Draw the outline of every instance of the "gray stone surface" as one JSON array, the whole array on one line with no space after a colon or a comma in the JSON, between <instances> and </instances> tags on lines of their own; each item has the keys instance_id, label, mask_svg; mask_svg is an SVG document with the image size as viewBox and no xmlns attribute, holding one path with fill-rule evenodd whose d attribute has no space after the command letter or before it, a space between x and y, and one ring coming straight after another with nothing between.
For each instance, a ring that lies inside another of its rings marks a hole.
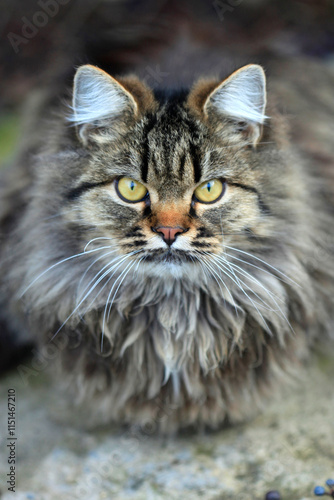
<instances>
[{"instance_id":1,"label":"gray stone surface","mask_svg":"<svg viewBox=\"0 0 334 500\"><path fill-rule=\"evenodd\" d=\"M30 379L31 384L27 387L15 370L1 381L0 424L1 437L0 456L0 469L2 500L110 499L157 500L193 500L200 498L211 500L241 499L246 500L263 499L267 490L277 489L281 492L283 500L306 500L314 498L313 489L316 484L323 484L328 477L334 476L333 418L334 414L333 360L322 357L306 368L300 381L267 407L262 415L248 424L210 434L188 435L171 438L152 436L149 429L142 433L116 428L102 429L91 432L80 430L80 415L76 416L77 426L59 419L63 402L51 387L44 373ZM16 389L17 480L16 493L8 492L4 479L9 469L7 461L7 390L12 387Z\"/></svg>"}]
</instances>

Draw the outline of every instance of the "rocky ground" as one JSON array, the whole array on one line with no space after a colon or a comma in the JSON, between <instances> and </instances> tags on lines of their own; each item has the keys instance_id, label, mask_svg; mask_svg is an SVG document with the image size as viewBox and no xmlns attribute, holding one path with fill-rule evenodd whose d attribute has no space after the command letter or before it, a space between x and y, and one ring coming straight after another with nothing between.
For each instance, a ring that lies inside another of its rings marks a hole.
<instances>
[{"instance_id":1,"label":"rocky ground","mask_svg":"<svg viewBox=\"0 0 334 500\"><path fill-rule=\"evenodd\" d=\"M91 432L80 430L80 417L77 425L61 422L59 417L63 403L50 388L49 382L43 373L31 378L28 387L16 369L2 380L0 387L1 401L0 406L1 424L0 469L2 500L54 500L65 499L96 500L101 499L124 500L193 500L200 498L211 500L263 500L267 490L279 489L283 500L308 500L314 498L313 489L316 484L323 484L326 479L334 475L333 425L334 407L333 377L334 373L333 361L318 357L305 371L300 381L267 407L266 411L254 421L245 425L215 433L166 438L152 436L149 429L142 433L116 428L112 428ZM9 492L4 479L8 471L7 392L12 387L16 392L16 493Z\"/></svg>"}]
</instances>

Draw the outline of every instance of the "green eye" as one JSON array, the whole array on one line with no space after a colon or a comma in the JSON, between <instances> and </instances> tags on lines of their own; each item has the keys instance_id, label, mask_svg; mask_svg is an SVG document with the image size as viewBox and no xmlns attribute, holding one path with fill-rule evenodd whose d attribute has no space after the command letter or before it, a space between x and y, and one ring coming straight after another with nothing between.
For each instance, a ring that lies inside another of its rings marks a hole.
<instances>
[{"instance_id":1,"label":"green eye","mask_svg":"<svg viewBox=\"0 0 334 500\"><path fill-rule=\"evenodd\" d=\"M195 191L194 194L196 198L199 202L206 203L212 203L218 201L223 194L224 190L224 183L218 179L212 179L214 180L207 181L198 186Z\"/></svg>"},{"instance_id":2,"label":"green eye","mask_svg":"<svg viewBox=\"0 0 334 500\"><path fill-rule=\"evenodd\" d=\"M116 183L116 190L121 199L126 200L124 201L135 203L143 200L148 193L147 188L142 184L135 180L131 178L125 177L121 177Z\"/></svg>"}]
</instances>

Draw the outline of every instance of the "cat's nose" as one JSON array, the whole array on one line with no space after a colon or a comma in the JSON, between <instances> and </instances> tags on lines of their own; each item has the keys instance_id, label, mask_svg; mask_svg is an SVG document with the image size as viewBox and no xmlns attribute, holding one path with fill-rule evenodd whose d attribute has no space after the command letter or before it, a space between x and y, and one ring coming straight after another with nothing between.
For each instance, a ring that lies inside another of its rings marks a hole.
<instances>
[{"instance_id":1,"label":"cat's nose","mask_svg":"<svg viewBox=\"0 0 334 500\"><path fill-rule=\"evenodd\" d=\"M156 227L152 227L153 231L162 235L164 241L170 246L175 242L177 235L185 232L189 230L180 226L171 227L169 226L158 226Z\"/></svg>"}]
</instances>

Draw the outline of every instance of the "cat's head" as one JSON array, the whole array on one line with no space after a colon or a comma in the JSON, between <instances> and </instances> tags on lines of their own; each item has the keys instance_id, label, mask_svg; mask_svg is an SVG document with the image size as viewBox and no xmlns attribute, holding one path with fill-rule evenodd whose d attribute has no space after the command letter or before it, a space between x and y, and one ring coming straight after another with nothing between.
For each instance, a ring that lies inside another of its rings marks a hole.
<instances>
[{"instance_id":1,"label":"cat's head","mask_svg":"<svg viewBox=\"0 0 334 500\"><path fill-rule=\"evenodd\" d=\"M196 83L190 91L182 90L168 91L152 90L134 76L115 79L96 67L86 65L79 68L75 76L71 120L76 128L77 138L86 155L81 174L68 197L81 212L82 221L96 228L96 237L111 237L119 252L125 255L135 251L135 258L148 266L152 272L182 274L181 269L197 262L204 254L221 254L223 242L231 242L250 235L266 236L268 229L268 210L261 187L264 177L261 137L265 116L266 99L265 76L262 68L257 65L244 66L223 81L203 80Z\"/></svg>"}]
</instances>

